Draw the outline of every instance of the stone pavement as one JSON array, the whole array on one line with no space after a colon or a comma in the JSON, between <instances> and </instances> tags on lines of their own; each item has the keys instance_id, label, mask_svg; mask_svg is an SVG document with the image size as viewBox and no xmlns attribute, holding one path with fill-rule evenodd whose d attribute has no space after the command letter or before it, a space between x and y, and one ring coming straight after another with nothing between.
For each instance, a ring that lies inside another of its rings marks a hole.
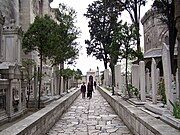
<instances>
[{"instance_id":1,"label":"stone pavement","mask_svg":"<svg viewBox=\"0 0 180 135\"><path fill-rule=\"evenodd\" d=\"M67 111L67 112L63 114L59 121L55 124L47 134L48 135L132 135L129 130L124 124L120 118L115 113L105 99L102 97L98 91L94 91L92 99L82 99L80 95L72 105Z\"/></svg>"}]
</instances>

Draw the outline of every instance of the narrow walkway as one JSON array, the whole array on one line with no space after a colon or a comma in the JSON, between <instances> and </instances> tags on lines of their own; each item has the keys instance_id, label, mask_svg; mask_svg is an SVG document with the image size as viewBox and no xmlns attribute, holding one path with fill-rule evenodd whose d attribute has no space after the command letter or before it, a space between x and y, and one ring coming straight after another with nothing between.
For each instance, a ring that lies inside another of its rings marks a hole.
<instances>
[{"instance_id":1,"label":"narrow walkway","mask_svg":"<svg viewBox=\"0 0 180 135\"><path fill-rule=\"evenodd\" d=\"M82 99L80 95L73 104L67 111L67 112L63 114L61 118L52 128L47 134L48 135L132 135L129 130L124 124L120 118L115 113L107 102L100 94L97 90L93 94L93 95L92 99Z\"/></svg>"}]
</instances>

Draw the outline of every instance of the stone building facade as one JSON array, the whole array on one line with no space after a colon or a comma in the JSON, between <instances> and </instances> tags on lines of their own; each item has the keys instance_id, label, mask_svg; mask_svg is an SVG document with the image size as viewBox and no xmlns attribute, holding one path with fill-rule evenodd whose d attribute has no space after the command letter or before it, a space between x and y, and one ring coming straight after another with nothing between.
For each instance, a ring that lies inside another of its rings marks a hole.
<instances>
[{"instance_id":1,"label":"stone building facade","mask_svg":"<svg viewBox=\"0 0 180 135\"><path fill-rule=\"evenodd\" d=\"M34 59L37 65L39 65L39 60L37 52L32 52L27 55L23 55L21 42L22 40L22 32L27 30L32 22L33 23L35 16L38 15L51 14L50 3L53 0L0 0L0 124L15 118L23 114L26 110L26 106L27 86L24 80L23 73L22 62L22 58L27 58Z\"/></svg>"},{"instance_id":2,"label":"stone building facade","mask_svg":"<svg viewBox=\"0 0 180 135\"><path fill-rule=\"evenodd\" d=\"M168 34L168 30L167 25L160 20L160 16L154 9L150 9L143 17L141 20L143 26L144 32L144 57L146 65L146 69L147 67L150 71L151 63L151 59L154 58L155 58L157 64L157 68L161 69L160 70L160 75L162 76L163 73L162 68L162 62L161 58L162 54L162 47L163 43L169 44L168 41L169 39ZM175 59L175 66L177 66L177 62L176 58L177 54L177 43L175 46L175 53L174 51Z\"/></svg>"}]
</instances>

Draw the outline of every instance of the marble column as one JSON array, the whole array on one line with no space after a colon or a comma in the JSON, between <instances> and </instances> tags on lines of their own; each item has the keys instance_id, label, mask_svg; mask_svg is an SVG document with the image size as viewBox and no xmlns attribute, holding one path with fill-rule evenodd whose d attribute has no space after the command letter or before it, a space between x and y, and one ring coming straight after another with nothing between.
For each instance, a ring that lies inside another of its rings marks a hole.
<instances>
[{"instance_id":1,"label":"marble column","mask_svg":"<svg viewBox=\"0 0 180 135\"><path fill-rule=\"evenodd\" d=\"M109 69L105 69L104 72L104 86L108 86L109 84Z\"/></svg>"},{"instance_id":2,"label":"marble column","mask_svg":"<svg viewBox=\"0 0 180 135\"><path fill-rule=\"evenodd\" d=\"M179 81L177 82L180 82L180 4L180 0L175 0L175 12L176 26L178 33L177 33L178 47L178 56L177 60L178 66L178 79ZM179 95L178 99L179 98L180 100L180 94ZM180 83L179 83L179 87L180 88ZM179 89L179 94L180 93L180 90L180 89Z\"/></svg>"},{"instance_id":3,"label":"marble column","mask_svg":"<svg viewBox=\"0 0 180 135\"><path fill-rule=\"evenodd\" d=\"M155 105L157 102L157 89L156 76L157 72L156 67L156 63L154 58L152 58L151 69L151 75L152 89L152 101Z\"/></svg>"},{"instance_id":4,"label":"marble column","mask_svg":"<svg viewBox=\"0 0 180 135\"><path fill-rule=\"evenodd\" d=\"M61 77L61 85L60 92L61 90L60 96L64 91L64 80L62 76Z\"/></svg>"},{"instance_id":5,"label":"marble column","mask_svg":"<svg viewBox=\"0 0 180 135\"><path fill-rule=\"evenodd\" d=\"M149 94L150 94L150 74L149 69L146 69L146 80L145 78L146 82L146 93Z\"/></svg>"},{"instance_id":6,"label":"marble column","mask_svg":"<svg viewBox=\"0 0 180 135\"><path fill-rule=\"evenodd\" d=\"M178 70L177 68L176 75L176 97L178 100L180 96L179 85L179 80L178 76L179 78L178 74Z\"/></svg>"},{"instance_id":7,"label":"marble column","mask_svg":"<svg viewBox=\"0 0 180 135\"><path fill-rule=\"evenodd\" d=\"M139 71L140 75L139 73L140 79L140 89L141 101L145 102L146 100L145 86L145 65L144 61L140 61L139 64Z\"/></svg>"},{"instance_id":8,"label":"marble column","mask_svg":"<svg viewBox=\"0 0 180 135\"><path fill-rule=\"evenodd\" d=\"M116 91L116 92L120 92L121 94L122 90L122 83L121 70L121 65L116 65L115 68L115 86L117 90Z\"/></svg>"},{"instance_id":9,"label":"marble column","mask_svg":"<svg viewBox=\"0 0 180 135\"><path fill-rule=\"evenodd\" d=\"M164 78L165 86L165 90L167 102L167 107L169 110L171 106L169 100L171 100L172 96L171 90L172 78L171 70L170 57L169 49L165 43L163 45L162 59L163 67Z\"/></svg>"},{"instance_id":10,"label":"marble column","mask_svg":"<svg viewBox=\"0 0 180 135\"><path fill-rule=\"evenodd\" d=\"M137 64L133 64L132 67L131 71L132 69L132 85L138 89L139 91L139 65Z\"/></svg>"}]
</instances>

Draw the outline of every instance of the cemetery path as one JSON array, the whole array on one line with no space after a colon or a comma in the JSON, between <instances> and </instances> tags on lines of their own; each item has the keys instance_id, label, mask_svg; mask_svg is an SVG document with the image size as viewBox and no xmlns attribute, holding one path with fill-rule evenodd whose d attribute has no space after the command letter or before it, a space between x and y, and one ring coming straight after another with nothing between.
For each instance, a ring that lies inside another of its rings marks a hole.
<instances>
[{"instance_id":1,"label":"cemetery path","mask_svg":"<svg viewBox=\"0 0 180 135\"><path fill-rule=\"evenodd\" d=\"M50 130L47 134L48 135L132 135L129 130L118 116L112 109L105 99L102 97L100 93L96 90L93 94L93 95L92 99L82 99L81 94L67 111L63 114L59 120Z\"/></svg>"}]
</instances>

